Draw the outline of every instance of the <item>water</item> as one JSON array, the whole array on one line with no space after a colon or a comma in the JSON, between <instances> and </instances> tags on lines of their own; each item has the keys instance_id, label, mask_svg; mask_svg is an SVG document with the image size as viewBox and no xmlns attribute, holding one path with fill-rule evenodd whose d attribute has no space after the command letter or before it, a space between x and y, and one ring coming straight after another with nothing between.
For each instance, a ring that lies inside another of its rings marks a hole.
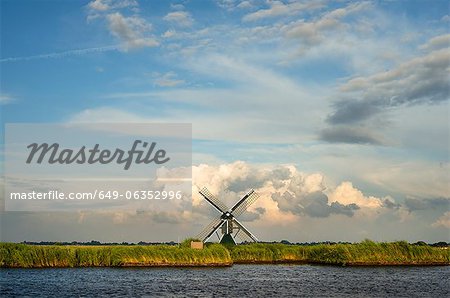
<instances>
[{"instance_id":1,"label":"water","mask_svg":"<svg viewBox=\"0 0 450 298\"><path fill-rule=\"evenodd\" d=\"M226 268L76 268L54 269L0 269L0 296L44 296L69 297L116 296L155 296L240 297L244 296L261 297L291 297L295 296L334 297L381 297L385 296L406 297L450 297L449 287L450 267L342 267L299 265L236 265Z\"/></svg>"}]
</instances>

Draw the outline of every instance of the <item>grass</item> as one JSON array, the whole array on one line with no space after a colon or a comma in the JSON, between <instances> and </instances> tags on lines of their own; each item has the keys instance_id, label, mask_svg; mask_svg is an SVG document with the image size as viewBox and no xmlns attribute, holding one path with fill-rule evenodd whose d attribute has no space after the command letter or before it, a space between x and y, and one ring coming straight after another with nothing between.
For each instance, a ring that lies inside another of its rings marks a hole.
<instances>
[{"instance_id":1,"label":"grass","mask_svg":"<svg viewBox=\"0 0 450 298\"><path fill-rule=\"evenodd\" d=\"M311 248L309 255L312 262L343 265L417 265L450 264L450 251L447 249L437 248L429 246L419 246L411 245L404 241L400 241L388 243L378 243L368 240L359 243L353 244L319 245Z\"/></svg>"},{"instance_id":2,"label":"grass","mask_svg":"<svg viewBox=\"0 0 450 298\"><path fill-rule=\"evenodd\" d=\"M387 243L384 242L378 243L368 240L354 244L322 244L307 246L275 244L253 244L236 246L231 249L231 256L234 262L240 263L263 262L301 262L321 264L342 265L427 265L450 264L450 250L436 247L411 245L404 241L400 241Z\"/></svg>"},{"instance_id":3,"label":"grass","mask_svg":"<svg viewBox=\"0 0 450 298\"><path fill-rule=\"evenodd\" d=\"M259 263L282 262L308 262L308 247L304 246L279 244L254 243L254 244L231 246L229 247L232 259L236 263Z\"/></svg>"},{"instance_id":4,"label":"grass","mask_svg":"<svg viewBox=\"0 0 450 298\"><path fill-rule=\"evenodd\" d=\"M163 245L145 246L64 246L53 245L49 246L32 245L8 243L0 243L0 267L18 267L22 268L41 267L82 267L123 266L222 266L232 265L232 261L228 250L219 244L213 244L202 250L196 250L189 248Z\"/></svg>"},{"instance_id":5,"label":"grass","mask_svg":"<svg viewBox=\"0 0 450 298\"><path fill-rule=\"evenodd\" d=\"M34 245L7 243L0 243L0 267L18 267L22 268L41 267L141 266L227 266L233 263L270 263L293 262L338 265L450 265L450 250L446 248L440 248L428 246L411 245L404 241L385 243L378 243L368 240L359 243L353 244L321 244L308 246L260 243L232 246L225 246L218 244L208 244L202 251L189 248L186 241L180 247L163 245L142 246L138 245L128 246L119 245L115 246L86 246Z\"/></svg>"}]
</instances>

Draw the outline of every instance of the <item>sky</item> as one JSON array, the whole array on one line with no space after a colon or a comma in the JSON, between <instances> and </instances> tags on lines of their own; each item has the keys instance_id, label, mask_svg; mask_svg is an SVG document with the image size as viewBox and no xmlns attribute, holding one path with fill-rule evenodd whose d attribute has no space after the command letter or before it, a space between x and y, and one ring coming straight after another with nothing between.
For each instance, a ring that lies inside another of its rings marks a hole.
<instances>
[{"instance_id":1,"label":"sky","mask_svg":"<svg viewBox=\"0 0 450 298\"><path fill-rule=\"evenodd\" d=\"M450 240L450 122L449 118L450 16L448 1L327 1L258 1L254 0L176 1L98 0L93 1L1 0L0 106L2 128L7 123L46 123L113 122L192 123L193 209L178 213L82 212L65 213L1 212L2 241L170 241L197 234L214 217L214 211L196 193L203 185L230 205L252 187L261 195L242 218L242 222L260 239L267 241L286 239L295 242L320 241L358 241L368 238L378 241L400 240L437 242Z\"/></svg>"}]
</instances>

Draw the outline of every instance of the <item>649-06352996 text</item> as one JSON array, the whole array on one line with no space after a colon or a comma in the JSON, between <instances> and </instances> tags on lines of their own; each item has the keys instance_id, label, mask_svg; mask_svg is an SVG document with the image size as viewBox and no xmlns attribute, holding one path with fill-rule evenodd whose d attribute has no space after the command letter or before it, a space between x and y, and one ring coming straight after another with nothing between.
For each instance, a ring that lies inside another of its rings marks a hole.
<instances>
[{"instance_id":1,"label":"649-06352996 text","mask_svg":"<svg viewBox=\"0 0 450 298\"><path fill-rule=\"evenodd\" d=\"M45 192L38 192L34 191L28 192L14 192L10 193L9 200L181 200L183 197L183 192L180 190L159 191L161 190L128 190L124 191L112 190L99 190L97 189L91 192L71 192L67 193L56 190L52 190Z\"/></svg>"}]
</instances>

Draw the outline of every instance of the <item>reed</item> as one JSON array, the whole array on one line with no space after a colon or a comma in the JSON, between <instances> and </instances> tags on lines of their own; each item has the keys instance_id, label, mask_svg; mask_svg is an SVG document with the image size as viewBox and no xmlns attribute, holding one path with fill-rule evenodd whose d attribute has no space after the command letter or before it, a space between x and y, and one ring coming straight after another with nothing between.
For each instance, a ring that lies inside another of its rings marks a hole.
<instances>
[{"instance_id":1,"label":"reed","mask_svg":"<svg viewBox=\"0 0 450 298\"><path fill-rule=\"evenodd\" d=\"M447 248L440 248L428 246L420 246L408 244L406 241L400 241L387 243L385 242L378 243L368 240L359 243L353 244L318 245L310 247L309 256L309 260L312 262L342 265L427 265L450 264L450 250Z\"/></svg>"},{"instance_id":2,"label":"reed","mask_svg":"<svg viewBox=\"0 0 450 298\"><path fill-rule=\"evenodd\" d=\"M254 243L256 244L241 245L229 247L232 259L236 263L257 263L280 262L308 262L308 247L304 246L264 243Z\"/></svg>"},{"instance_id":3,"label":"reed","mask_svg":"<svg viewBox=\"0 0 450 298\"><path fill-rule=\"evenodd\" d=\"M255 244L241 245L231 248L231 256L234 262L240 263L277 262L301 262L321 264L342 265L440 265L450 264L450 250L446 248L442 248L432 247L427 245L423 246L411 245L404 241L400 241L387 243L385 242L378 243L368 240L354 244L322 244L307 246L275 244Z\"/></svg>"},{"instance_id":4,"label":"reed","mask_svg":"<svg viewBox=\"0 0 450 298\"><path fill-rule=\"evenodd\" d=\"M41 267L91 267L114 266L227 266L233 264L228 250L219 244L213 244L202 250L196 250L189 248L163 245L145 246L64 246L52 245L48 246L17 244L10 243L0 243L0 267L18 267L22 268Z\"/></svg>"},{"instance_id":5,"label":"reed","mask_svg":"<svg viewBox=\"0 0 450 298\"><path fill-rule=\"evenodd\" d=\"M43 267L84 267L123 266L228 266L234 263L272 263L293 262L338 265L450 265L450 251L447 247L441 248L424 245L411 245L404 241L376 243L367 239L360 243L350 244L287 245L276 243L260 243L232 246L224 246L220 244L207 244L203 250L190 249L187 240L181 246L158 245L144 246L138 245L86 246L66 245L33 245L9 243L0 243L0 267L38 268Z\"/></svg>"}]
</instances>

